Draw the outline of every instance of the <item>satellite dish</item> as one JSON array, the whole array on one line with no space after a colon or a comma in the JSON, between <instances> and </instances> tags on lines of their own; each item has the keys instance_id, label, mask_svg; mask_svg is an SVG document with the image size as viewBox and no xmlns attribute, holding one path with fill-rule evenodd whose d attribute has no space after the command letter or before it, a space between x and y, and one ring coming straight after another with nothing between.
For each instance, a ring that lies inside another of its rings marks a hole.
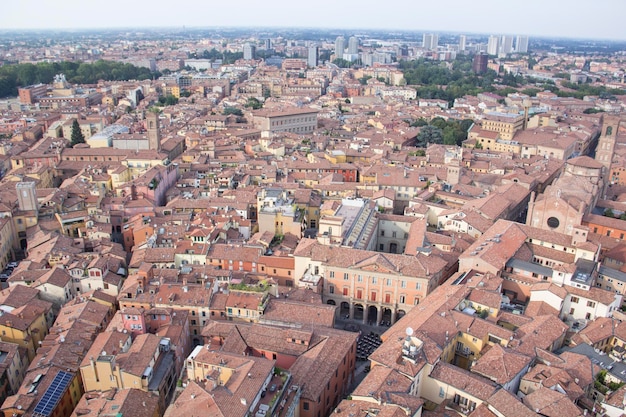
<instances>
[{"instance_id":1,"label":"satellite dish","mask_svg":"<svg viewBox=\"0 0 626 417\"><path fill-rule=\"evenodd\" d=\"M406 330L406 335L410 337L411 336L413 335L414 331L411 327L407 327Z\"/></svg>"}]
</instances>

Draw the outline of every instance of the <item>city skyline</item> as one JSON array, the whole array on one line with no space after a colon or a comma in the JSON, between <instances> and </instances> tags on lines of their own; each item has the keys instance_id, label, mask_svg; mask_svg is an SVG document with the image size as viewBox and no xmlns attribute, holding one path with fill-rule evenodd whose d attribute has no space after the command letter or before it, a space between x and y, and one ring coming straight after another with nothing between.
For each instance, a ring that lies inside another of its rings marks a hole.
<instances>
[{"instance_id":1,"label":"city skyline","mask_svg":"<svg viewBox=\"0 0 626 417\"><path fill-rule=\"evenodd\" d=\"M443 16L438 3L418 3L402 0L387 8L373 2L350 2L334 3L329 0L318 0L316 7L279 0L268 0L264 2L241 0L236 9L226 4L207 5L199 0L189 0L184 8L173 14L162 7L145 1L129 2L110 0L104 8L92 1L67 0L61 3L51 3L45 0L28 0L4 4L0 27L6 30L35 29L82 29L172 27L292 27L331 29L378 29L468 33L520 34L535 37L554 37L590 39L626 40L626 29L620 20L626 11L626 3L619 0L599 0L591 10L583 0L572 0L566 9L556 2L529 0L522 3L504 3L493 0L481 0L470 3L459 0L450 0L447 4ZM595 26L584 22L598 22L601 17L603 24ZM602 15L593 16L592 10L602 10Z\"/></svg>"}]
</instances>

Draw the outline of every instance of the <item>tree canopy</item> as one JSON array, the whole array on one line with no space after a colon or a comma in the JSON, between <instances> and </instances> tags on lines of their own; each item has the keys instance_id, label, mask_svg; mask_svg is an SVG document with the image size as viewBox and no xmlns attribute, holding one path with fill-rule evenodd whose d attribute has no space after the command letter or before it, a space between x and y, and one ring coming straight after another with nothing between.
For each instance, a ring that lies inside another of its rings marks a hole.
<instances>
[{"instance_id":1,"label":"tree canopy","mask_svg":"<svg viewBox=\"0 0 626 417\"><path fill-rule=\"evenodd\" d=\"M243 114L242 110L235 107L225 107L222 113L224 115L228 115L232 114L238 116L243 116Z\"/></svg>"},{"instance_id":2,"label":"tree canopy","mask_svg":"<svg viewBox=\"0 0 626 417\"><path fill-rule=\"evenodd\" d=\"M422 127L416 138L416 147L426 148L428 144L432 143L439 144L443 143L443 134L442 130L436 127L431 125L426 126Z\"/></svg>"},{"instance_id":3,"label":"tree canopy","mask_svg":"<svg viewBox=\"0 0 626 417\"><path fill-rule=\"evenodd\" d=\"M75 119L72 124L71 131L71 146L73 147L78 144L83 143L85 143L85 138L80 128L79 122Z\"/></svg>"},{"instance_id":4,"label":"tree canopy","mask_svg":"<svg viewBox=\"0 0 626 417\"><path fill-rule=\"evenodd\" d=\"M195 52L191 53L188 53L188 58L193 59L208 59L212 61L219 59L221 59L223 64L232 64L237 60L243 58L243 52L233 52L227 51L221 52L214 48L213 47L210 51L206 49L200 53ZM256 53L262 52L261 50Z\"/></svg>"},{"instance_id":5,"label":"tree canopy","mask_svg":"<svg viewBox=\"0 0 626 417\"><path fill-rule=\"evenodd\" d=\"M423 127L418 135L416 141L416 146L420 147L424 147L429 143L442 143L446 145L461 145L463 141L467 139L468 130L473 124L473 120L467 119L461 121L455 120L446 120L441 117L435 117L428 123L425 119L421 118L413 121L409 125L416 127Z\"/></svg>"},{"instance_id":6,"label":"tree canopy","mask_svg":"<svg viewBox=\"0 0 626 417\"><path fill-rule=\"evenodd\" d=\"M159 104L165 106L175 105L177 104L179 100L174 96L170 94L169 94L165 96L160 96L158 100Z\"/></svg>"},{"instance_id":7,"label":"tree canopy","mask_svg":"<svg viewBox=\"0 0 626 417\"><path fill-rule=\"evenodd\" d=\"M160 73L153 73L147 68L137 67L132 64L100 60L91 64L78 62L63 62L30 64L30 63L0 66L0 98L17 95L17 88L39 83L50 84L56 74L65 74L67 82L78 84L95 84L99 80L114 81L150 79L154 76L158 77Z\"/></svg>"},{"instance_id":8,"label":"tree canopy","mask_svg":"<svg viewBox=\"0 0 626 417\"><path fill-rule=\"evenodd\" d=\"M245 106L245 107L254 109L255 110L259 109L263 107L263 103L256 98L254 97L250 97L252 98L249 98Z\"/></svg>"}]
</instances>

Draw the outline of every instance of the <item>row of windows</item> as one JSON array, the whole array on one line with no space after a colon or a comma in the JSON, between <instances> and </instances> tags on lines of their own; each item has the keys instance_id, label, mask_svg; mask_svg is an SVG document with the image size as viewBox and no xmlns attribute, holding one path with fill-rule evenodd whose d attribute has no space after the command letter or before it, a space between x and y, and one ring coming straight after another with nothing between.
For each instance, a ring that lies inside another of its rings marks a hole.
<instances>
[{"instance_id":1,"label":"row of windows","mask_svg":"<svg viewBox=\"0 0 626 417\"><path fill-rule=\"evenodd\" d=\"M570 299L571 303L579 303L580 300L579 297L575 297L573 295ZM591 308L595 307L596 303L592 301L587 301L587 307L591 307Z\"/></svg>"},{"instance_id":2,"label":"row of windows","mask_svg":"<svg viewBox=\"0 0 626 417\"><path fill-rule=\"evenodd\" d=\"M612 230L607 230L606 232L606 236L609 237L611 236ZM624 239L624 233L620 233L620 235L619 239ZM596 233L598 232L598 227L594 227L594 228L593 232Z\"/></svg>"},{"instance_id":3,"label":"row of windows","mask_svg":"<svg viewBox=\"0 0 626 417\"><path fill-rule=\"evenodd\" d=\"M316 121L316 117L299 117L299 118L284 120L275 120L271 122L271 126L281 126L283 125L297 123L312 122Z\"/></svg>"},{"instance_id":4,"label":"row of windows","mask_svg":"<svg viewBox=\"0 0 626 417\"><path fill-rule=\"evenodd\" d=\"M356 277L357 282L364 282L364 279L368 279L372 284L378 284L378 277L374 276L370 277L364 277L359 273ZM394 281L390 278L386 278L381 281L387 285L385 286L392 286ZM407 288L407 280L400 280L400 288ZM415 290L422 290L422 283L418 281L415 285ZM335 271L329 271L329 278L335 278ZM343 277L345 281L349 280L349 274L344 272Z\"/></svg>"},{"instance_id":5,"label":"row of windows","mask_svg":"<svg viewBox=\"0 0 626 417\"><path fill-rule=\"evenodd\" d=\"M392 232L392 237L395 238L397 237L397 232L395 231ZM381 230L380 232L380 236L385 236L385 230ZM408 232L407 234L405 231L404 236L405 239L408 238Z\"/></svg>"},{"instance_id":6,"label":"row of windows","mask_svg":"<svg viewBox=\"0 0 626 417\"><path fill-rule=\"evenodd\" d=\"M391 304L392 302L392 297L391 293L384 293L384 303ZM359 289L356 292L355 299L364 300L364 294L363 290ZM369 301L376 302L378 293L374 291L371 291ZM398 304L406 304L406 295L400 295L398 298ZM342 290L342 295L348 298L350 293L349 288L345 287ZM335 294L335 287L331 285L329 288L329 294ZM414 297L413 304L418 305L420 301L420 297Z\"/></svg>"}]
</instances>

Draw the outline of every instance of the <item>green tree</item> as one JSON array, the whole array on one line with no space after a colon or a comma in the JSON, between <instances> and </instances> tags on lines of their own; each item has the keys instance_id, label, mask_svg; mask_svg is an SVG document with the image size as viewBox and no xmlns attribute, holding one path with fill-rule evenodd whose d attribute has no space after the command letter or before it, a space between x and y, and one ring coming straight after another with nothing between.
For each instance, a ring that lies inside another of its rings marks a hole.
<instances>
[{"instance_id":1,"label":"green tree","mask_svg":"<svg viewBox=\"0 0 626 417\"><path fill-rule=\"evenodd\" d=\"M432 126L434 126L441 130L445 129L448 124L447 124L446 120L441 117L436 117L432 119L429 124Z\"/></svg>"},{"instance_id":2,"label":"green tree","mask_svg":"<svg viewBox=\"0 0 626 417\"><path fill-rule=\"evenodd\" d=\"M174 96L170 94L167 94L169 95L159 97L159 100L158 100L160 104L166 106L175 105L177 104L179 100Z\"/></svg>"},{"instance_id":3,"label":"green tree","mask_svg":"<svg viewBox=\"0 0 626 417\"><path fill-rule=\"evenodd\" d=\"M243 116L243 114L242 110L234 107L225 107L222 113L224 115L228 115L232 114L238 116Z\"/></svg>"},{"instance_id":4,"label":"green tree","mask_svg":"<svg viewBox=\"0 0 626 417\"><path fill-rule=\"evenodd\" d=\"M432 125L428 125L421 128L421 129L416 138L416 146L418 147L425 148L428 144L432 143L439 144L443 143L443 137L442 130Z\"/></svg>"},{"instance_id":5,"label":"green tree","mask_svg":"<svg viewBox=\"0 0 626 417\"><path fill-rule=\"evenodd\" d=\"M368 80L372 78L371 76L366 75L358 79L359 83L362 85L366 85Z\"/></svg>"},{"instance_id":6,"label":"green tree","mask_svg":"<svg viewBox=\"0 0 626 417\"><path fill-rule=\"evenodd\" d=\"M350 61L340 58L334 59L332 63L336 65L341 68L350 68L352 64Z\"/></svg>"},{"instance_id":7,"label":"green tree","mask_svg":"<svg viewBox=\"0 0 626 417\"><path fill-rule=\"evenodd\" d=\"M463 119L460 124L460 129L465 133L466 139L468 131L470 128L474 123L474 121L470 119Z\"/></svg>"},{"instance_id":8,"label":"green tree","mask_svg":"<svg viewBox=\"0 0 626 417\"><path fill-rule=\"evenodd\" d=\"M409 125L412 127L420 127L428 125L428 122L423 118L421 118L416 120Z\"/></svg>"},{"instance_id":9,"label":"green tree","mask_svg":"<svg viewBox=\"0 0 626 417\"><path fill-rule=\"evenodd\" d=\"M78 120L75 119L72 124L71 131L71 146L73 147L78 144L83 143L85 143L85 139L80 127Z\"/></svg>"},{"instance_id":10,"label":"green tree","mask_svg":"<svg viewBox=\"0 0 626 417\"><path fill-rule=\"evenodd\" d=\"M594 108L588 108L583 111L584 114L594 114L603 112L605 111L600 109Z\"/></svg>"},{"instance_id":11,"label":"green tree","mask_svg":"<svg viewBox=\"0 0 626 417\"><path fill-rule=\"evenodd\" d=\"M259 109L263 107L263 103L258 100L258 99L254 97L250 97L252 98L249 98L245 106L245 107L254 109L255 110Z\"/></svg>"},{"instance_id":12,"label":"green tree","mask_svg":"<svg viewBox=\"0 0 626 417\"><path fill-rule=\"evenodd\" d=\"M458 124L453 124L455 125L450 125L446 126L443 130L443 143L447 145L460 145L465 138L465 133L460 129Z\"/></svg>"}]
</instances>

